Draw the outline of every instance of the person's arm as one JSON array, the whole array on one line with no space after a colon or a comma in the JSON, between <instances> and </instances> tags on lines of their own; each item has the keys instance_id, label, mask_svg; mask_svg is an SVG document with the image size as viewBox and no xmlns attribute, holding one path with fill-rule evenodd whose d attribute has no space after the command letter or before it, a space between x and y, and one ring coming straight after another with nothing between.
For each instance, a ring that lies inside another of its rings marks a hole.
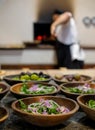
<instances>
[{"instance_id":1,"label":"person's arm","mask_svg":"<svg viewBox=\"0 0 95 130\"><path fill-rule=\"evenodd\" d=\"M60 15L59 16L52 24L50 29L51 33L51 35L56 36L55 32L57 25L61 24L61 23L65 24L69 21L72 16L73 15L69 12L66 12Z\"/></svg>"}]
</instances>

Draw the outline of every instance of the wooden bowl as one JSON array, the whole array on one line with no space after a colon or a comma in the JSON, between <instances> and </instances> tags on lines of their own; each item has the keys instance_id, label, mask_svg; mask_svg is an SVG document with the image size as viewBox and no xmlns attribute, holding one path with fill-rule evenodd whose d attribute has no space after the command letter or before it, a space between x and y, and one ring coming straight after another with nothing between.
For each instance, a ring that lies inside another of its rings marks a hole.
<instances>
[{"instance_id":1,"label":"wooden bowl","mask_svg":"<svg viewBox=\"0 0 95 130\"><path fill-rule=\"evenodd\" d=\"M0 89L2 89L2 91L0 93L0 100L4 97L9 90L9 85L5 84L7 83L1 82L0 83Z\"/></svg>"},{"instance_id":2,"label":"wooden bowl","mask_svg":"<svg viewBox=\"0 0 95 130\"><path fill-rule=\"evenodd\" d=\"M23 93L25 94L21 93L21 90L23 83L19 83L12 86L10 88L11 93L17 98L22 98L36 96L38 96L45 95L43 96L48 95L53 95L57 94L60 90L60 86L55 85L47 83L39 82L41 83L27 82L27 87L28 89L33 87L34 86L42 85L43 86L48 86L49 87L54 86L55 88L56 89L52 92L48 93L34 94L27 94Z\"/></svg>"},{"instance_id":3,"label":"wooden bowl","mask_svg":"<svg viewBox=\"0 0 95 130\"><path fill-rule=\"evenodd\" d=\"M92 79L90 82L90 83L95 84L95 79Z\"/></svg>"},{"instance_id":4,"label":"wooden bowl","mask_svg":"<svg viewBox=\"0 0 95 130\"><path fill-rule=\"evenodd\" d=\"M77 97L77 101L80 106L85 113L86 113L89 118L95 121L95 109L93 109L87 106L86 103L90 100L95 100L95 95L81 95Z\"/></svg>"},{"instance_id":5,"label":"wooden bowl","mask_svg":"<svg viewBox=\"0 0 95 130\"><path fill-rule=\"evenodd\" d=\"M39 126L45 126L43 127L50 126L54 126L59 124L70 118L74 113L76 113L79 108L78 104L73 100L68 98L53 96L38 96L36 97L30 97L21 99L25 104L30 105L28 104L39 102L39 101L44 99L45 100L52 100L59 104L60 106L64 106L69 109L69 112L68 113L60 114L54 114L48 115L44 114L46 115L42 114L34 114L23 111L20 107L19 101L18 100L13 102L12 104L12 108L16 114L22 118L23 119L32 124Z\"/></svg>"},{"instance_id":6,"label":"wooden bowl","mask_svg":"<svg viewBox=\"0 0 95 130\"><path fill-rule=\"evenodd\" d=\"M1 107L0 108L0 124L4 122L8 117L9 115L7 110L5 109L7 108Z\"/></svg>"},{"instance_id":7,"label":"wooden bowl","mask_svg":"<svg viewBox=\"0 0 95 130\"><path fill-rule=\"evenodd\" d=\"M56 83L60 84L65 83L78 82L89 82L92 78L90 76L77 74L66 74L68 75L63 75L59 76L55 75L53 78Z\"/></svg>"},{"instance_id":8,"label":"wooden bowl","mask_svg":"<svg viewBox=\"0 0 95 130\"><path fill-rule=\"evenodd\" d=\"M79 83L76 82L72 83L74 82L70 83L65 83L60 85L61 89L61 91L64 95L68 97L76 100L76 98L80 95L84 95L84 93L76 93L68 91L68 88L73 88L78 86L82 86L86 84L84 81L84 83L80 82L81 83L77 82ZM87 83L89 86L90 87L94 89L95 89L95 84ZM95 95L95 93L94 93L90 95Z\"/></svg>"},{"instance_id":9,"label":"wooden bowl","mask_svg":"<svg viewBox=\"0 0 95 130\"><path fill-rule=\"evenodd\" d=\"M49 82L51 80L51 76L43 73L44 72L38 72L40 73L34 72L33 73L27 72L21 72L20 74L10 75L4 76L3 79L4 80L10 85L15 85L13 84L21 83L25 81L39 82ZM17 79L13 79L16 77L20 78L22 76L20 75L25 75L26 74L30 76L32 74L36 74L42 77L48 77L44 80L37 80L35 79L36 80L29 79L31 80L24 79L26 80Z\"/></svg>"}]
</instances>

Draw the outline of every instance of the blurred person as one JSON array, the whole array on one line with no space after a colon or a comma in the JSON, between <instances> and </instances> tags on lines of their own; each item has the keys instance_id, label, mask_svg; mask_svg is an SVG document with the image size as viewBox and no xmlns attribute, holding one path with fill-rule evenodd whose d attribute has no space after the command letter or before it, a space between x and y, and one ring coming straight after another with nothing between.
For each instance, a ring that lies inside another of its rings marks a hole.
<instances>
[{"instance_id":1,"label":"blurred person","mask_svg":"<svg viewBox=\"0 0 95 130\"><path fill-rule=\"evenodd\" d=\"M56 41L56 51L58 63L58 67L60 68L61 67L65 67L71 69L82 69L84 65L84 58L85 58L83 49L80 48L79 39L78 40L78 35L76 27L75 21L73 17L71 12L66 11L64 12L59 10L55 10L52 17L53 23L51 25L50 29L51 35L55 37Z\"/></svg>"}]
</instances>

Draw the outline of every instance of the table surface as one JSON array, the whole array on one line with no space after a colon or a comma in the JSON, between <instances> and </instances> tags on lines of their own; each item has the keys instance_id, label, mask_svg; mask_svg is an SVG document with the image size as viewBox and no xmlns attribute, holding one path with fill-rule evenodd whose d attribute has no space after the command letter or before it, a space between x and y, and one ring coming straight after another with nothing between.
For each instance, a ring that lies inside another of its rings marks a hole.
<instances>
[{"instance_id":1,"label":"table surface","mask_svg":"<svg viewBox=\"0 0 95 130\"><path fill-rule=\"evenodd\" d=\"M95 121L92 120L88 118L86 114L80 109L79 109L77 113L74 114L71 118L59 125L52 127L41 127L35 126L26 122L21 118L16 115L11 108L11 103L17 99L9 92L7 94L1 101L4 106L5 107L7 108L9 112L9 116L7 120L1 124L0 125L0 130L41 130L39 129L44 130L95 130ZM31 72L35 72L44 71L42 72L47 73L53 76L53 75L57 74L61 75L59 74L73 74L71 73L75 74L76 73L88 75L94 77L95 77L95 69L72 70L68 70L64 68L59 69L61 70L31 70ZM26 70L3 70L4 73L0 74L1 78L2 77L6 75L13 74L17 74L21 72L22 71L28 71ZM56 96L64 96L60 94L58 95Z\"/></svg>"},{"instance_id":2,"label":"table surface","mask_svg":"<svg viewBox=\"0 0 95 130\"><path fill-rule=\"evenodd\" d=\"M91 68L87 69L68 69L64 68L56 69L51 69L41 70L43 69L39 70L31 70L27 68L24 68L20 70L0 70L0 76L10 75L13 74L17 74L21 72L29 72L27 71L32 72L43 72L47 74L50 74L52 76L56 74L78 74L76 73L81 74L88 75L92 77L95 77L95 68L89 69Z\"/></svg>"}]
</instances>

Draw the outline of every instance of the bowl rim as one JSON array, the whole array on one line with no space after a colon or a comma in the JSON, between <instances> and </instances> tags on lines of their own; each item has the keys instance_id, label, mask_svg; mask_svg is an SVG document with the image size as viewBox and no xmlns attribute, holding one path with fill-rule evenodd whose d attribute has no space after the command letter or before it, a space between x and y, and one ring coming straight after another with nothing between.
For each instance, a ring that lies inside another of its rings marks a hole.
<instances>
[{"instance_id":1,"label":"bowl rim","mask_svg":"<svg viewBox=\"0 0 95 130\"><path fill-rule=\"evenodd\" d=\"M6 88L0 92L0 95L5 93L5 92L9 91L9 85L6 83L1 81L0 84L1 85L5 85Z\"/></svg>"},{"instance_id":2,"label":"bowl rim","mask_svg":"<svg viewBox=\"0 0 95 130\"><path fill-rule=\"evenodd\" d=\"M0 108L6 111L6 114L1 118L0 119L0 123L6 120L9 116L9 112L8 111L5 107L1 106L0 107Z\"/></svg>"},{"instance_id":3,"label":"bowl rim","mask_svg":"<svg viewBox=\"0 0 95 130\"><path fill-rule=\"evenodd\" d=\"M95 109L93 109L87 106L87 105L80 101L80 97L81 98L88 96L89 96L89 97L93 95L89 94L90 95L87 94L83 95L81 95L77 97L77 101L79 105L83 107L91 110L95 112Z\"/></svg>"},{"instance_id":4,"label":"bowl rim","mask_svg":"<svg viewBox=\"0 0 95 130\"><path fill-rule=\"evenodd\" d=\"M74 100L69 98L58 96L39 96L40 98L47 97L48 98L49 97L53 98L52 97L56 98L60 98L68 100L74 103L75 104L75 108L67 113L59 114L50 115L36 114L29 113L21 110L15 107L17 106L15 106L16 104L19 100L14 101L11 106L12 106L12 109L20 113L27 115L35 116L42 117L55 117L60 116L60 117L64 115L65 117L65 115L69 115L74 113L78 111L79 107L78 103ZM27 99L26 100L33 98L37 98L35 97L26 97L28 98L22 98L21 100Z\"/></svg>"},{"instance_id":5,"label":"bowl rim","mask_svg":"<svg viewBox=\"0 0 95 130\"><path fill-rule=\"evenodd\" d=\"M95 95L95 93L91 94L86 94L82 93L84 94L80 93L76 93L67 91L65 89L61 89L63 88L61 87L66 88L64 85L69 84L87 84L85 83L90 84L91 84L95 85L95 84L88 82L67 82L69 83L64 83L60 85L60 90L65 93L72 95L78 95L76 96L85 95Z\"/></svg>"},{"instance_id":6,"label":"bowl rim","mask_svg":"<svg viewBox=\"0 0 95 130\"><path fill-rule=\"evenodd\" d=\"M0 70L0 75L2 75L6 73L6 70Z\"/></svg>"},{"instance_id":7,"label":"bowl rim","mask_svg":"<svg viewBox=\"0 0 95 130\"><path fill-rule=\"evenodd\" d=\"M24 83L19 83L15 84L10 87L10 92L11 92L20 96L40 96L41 95L41 96L45 95L49 95L58 93L60 90L60 86L56 84L49 83L41 82L34 82L30 81L32 82L26 82L29 84L33 83L34 84L45 84L51 86L51 85L55 87L56 87L57 90L51 93L44 94L34 94L36 95L30 94L25 94L19 93L13 90L13 88L17 87L18 86L23 84Z\"/></svg>"},{"instance_id":8,"label":"bowl rim","mask_svg":"<svg viewBox=\"0 0 95 130\"><path fill-rule=\"evenodd\" d=\"M13 74L4 76L3 79L6 80L17 82L23 82L23 80L16 80L15 80L9 77L19 76L21 73L17 74ZM48 74L44 74L50 77L49 78L45 80L38 80L40 81L34 80L24 80L25 81L40 82L48 81L52 79L50 75ZM32 73L31 72L31 74L32 74Z\"/></svg>"},{"instance_id":9,"label":"bowl rim","mask_svg":"<svg viewBox=\"0 0 95 130\"><path fill-rule=\"evenodd\" d=\"M53 76L53 78L54 80L59 82L62 83L68 83L77 82L77 83L81 81L62 81L55 78L55 76ZM92 77L88 75L80 74L79 75L81 76L90 78L88 79L90 80L82 81L83 82L90 82L92 79ZM63 74L62 77L65 76L67 76L72 75L72 76L77 74L78 73L74 74Z\"/></svg>"}]
</instances>

